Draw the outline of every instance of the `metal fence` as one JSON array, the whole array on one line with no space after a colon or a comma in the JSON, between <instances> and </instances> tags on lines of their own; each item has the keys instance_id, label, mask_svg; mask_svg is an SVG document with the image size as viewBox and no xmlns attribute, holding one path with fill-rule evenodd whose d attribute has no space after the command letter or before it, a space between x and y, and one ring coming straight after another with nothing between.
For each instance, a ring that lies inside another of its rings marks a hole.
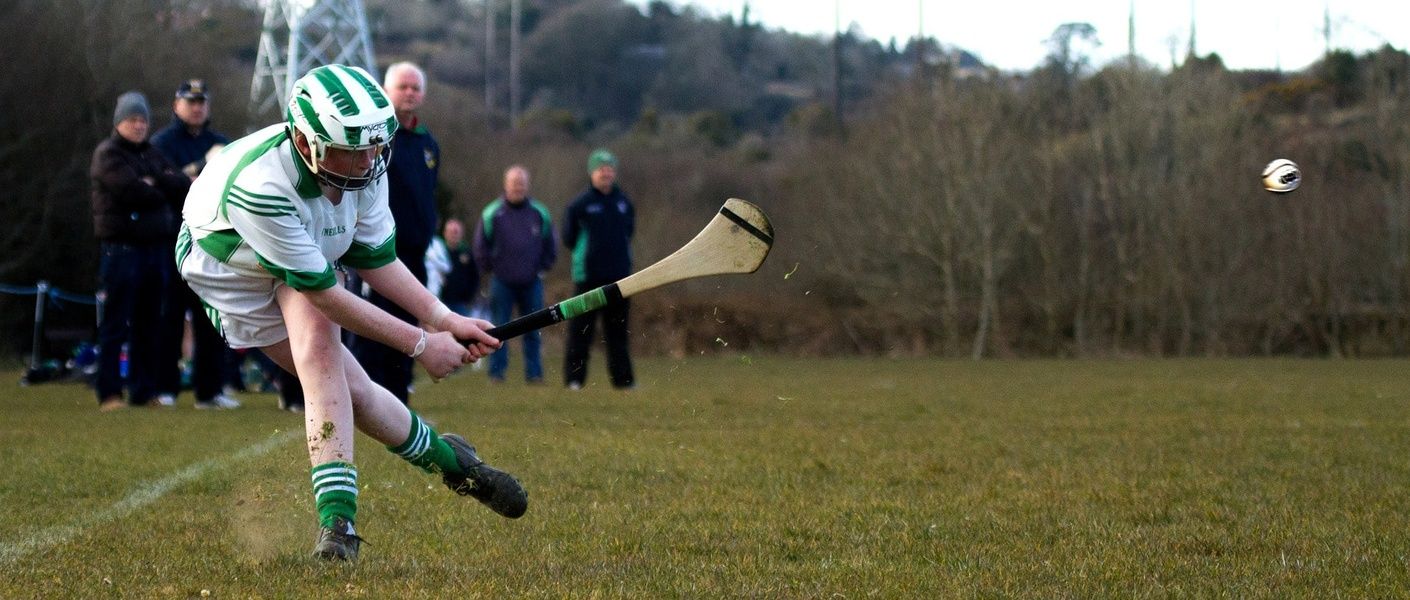
<instances>
[{"instance_id":1,"label":"metal fence","mask_svg":"<svg viewBox=\"0 0 1410 600\"><path fill-rule=\"evenodd\" d=\"M73 293L52 286L46 281L42 280L31 286L20 286L0 283L0 294L35 297L32 339L28 368L22 383L30 383L51 379L57 373L49 373L54 370L47 368L43 356L46 338L46 312L51 307L59 307L61 303L68 303L94 306L94 325L95 329L101 310L101 300L94 295Z\"/></svg>"}]
</instances>

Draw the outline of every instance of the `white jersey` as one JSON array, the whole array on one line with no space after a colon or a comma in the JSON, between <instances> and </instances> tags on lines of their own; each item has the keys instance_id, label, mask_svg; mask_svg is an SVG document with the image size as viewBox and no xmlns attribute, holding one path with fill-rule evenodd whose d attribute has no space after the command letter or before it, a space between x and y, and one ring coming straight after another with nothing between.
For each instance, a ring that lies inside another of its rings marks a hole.
<instances>
[{"instance_id":1,"label":"white jersey","mask_svg":"<svg viewBox=\"0 0 1410 600\"><path fill-rule=\"evenodd\" d=\"M337 262L353 268L376 268L395 260L394 224L388 205L387 181L383 176L363 190L345 192L337 205L328 200L295 150L283 124L267 127L228 145L205 169L192 186L183 209L184 225L177 249L179 263L194 243L234 273L246 277L278 279L296 290L323 290L336 284L332 266Z\"/></svg>"},{"instance_id":2,"label":"white jersey","mask_svg":"<svg viewBox=\"0 0 1410 600\"><path fill-rule=\"evenodd\" d=\"M325 197L311 172L297 155L284 125L274 125L233 142L211 161L190 189L183 211L184 222L177 241L176 254L179 271L206 306L208 316L233 348L264 347L288 337L274 292L281 284L300 291L324 290L338 284L334 264L360 269L381 267L396 260L393 219L389 209L386 177L382 176L365 189L345 192L337 205Z\"/></svg>"}]
</instances>

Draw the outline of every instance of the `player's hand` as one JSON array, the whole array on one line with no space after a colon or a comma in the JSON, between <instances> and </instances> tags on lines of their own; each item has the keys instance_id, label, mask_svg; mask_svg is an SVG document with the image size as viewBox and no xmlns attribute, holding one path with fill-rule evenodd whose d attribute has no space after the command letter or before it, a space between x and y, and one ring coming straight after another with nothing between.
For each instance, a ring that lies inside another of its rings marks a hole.
<instances>
[{"instance_id":1,"label":"player's hand","mask_svg":"<svg viewBox=\"0 0 1410 600\"><path fill-rule=\"evenodd\" d=\"M446 330L453 334L454 338L466 343L466 348L471 356L467 363L474 362L492 353L501 346L501 341L487 334L486 330L492 328L493 324L486 320L466 317L457 314L453 314L445 318Z\"/></svg>"},{"instance_id":2,"label":"player's hand","mask_svg":"<svg viewBox=\"0 0 1410 600\"><path fill-rule=\"evenodd\" d=\"M420 356L416 359L425 369L434 381L438 381L455 371L468 362L472 362L470 358L470 352L449 333L428 333L426 347Z\"/></svg>"}]
</instances>

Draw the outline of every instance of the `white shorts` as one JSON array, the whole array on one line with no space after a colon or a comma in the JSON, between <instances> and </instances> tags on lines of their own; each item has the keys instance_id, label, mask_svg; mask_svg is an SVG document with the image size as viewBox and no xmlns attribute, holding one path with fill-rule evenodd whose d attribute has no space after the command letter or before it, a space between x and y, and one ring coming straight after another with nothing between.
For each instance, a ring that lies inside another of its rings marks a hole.
<instances>
[{"instance_id":1,"label":"white shorts","mask_svg":"<svg viewBox=\"0 0 1410 600\"><path fill-rule=\"evenodd\" d=\"M283 341L289 337L282 313L275 297L275 290L285 283L271 276L239 273L204 252L199 245L193 243L187 257L179 266L179 271L190 287L201 299L208 317L232 349L263 347Z\"/></svg>"}]
</instances>

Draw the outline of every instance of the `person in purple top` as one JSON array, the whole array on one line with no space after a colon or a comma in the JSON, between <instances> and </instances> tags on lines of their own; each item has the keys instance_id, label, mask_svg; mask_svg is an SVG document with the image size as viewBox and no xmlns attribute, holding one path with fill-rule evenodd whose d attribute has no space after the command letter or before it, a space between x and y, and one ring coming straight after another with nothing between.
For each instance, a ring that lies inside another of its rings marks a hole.
<instances>
[{"instance_id":1,"label":"person in purple top","mask_svg":"<svg viewBox=\"0 0 1410 600\"><path fill-rule=\"evenodd\" d=\"M475 230L473 252L480 269L490 275L491 318L496 324L511 321L516 306L521 316L543 309L544 296L542 274L551 268L556 258L556 243L549 210L537 200L529 196L530 179L528 170L519 164L506 169L504 176L504 194L487 205ZM526 381L534 385L543 382L540 333L532 331L522 336ZM508 368L509 353L502 350L491 355L488 372L491 382L503 382Z\"/></svg>"}]
</instances>

